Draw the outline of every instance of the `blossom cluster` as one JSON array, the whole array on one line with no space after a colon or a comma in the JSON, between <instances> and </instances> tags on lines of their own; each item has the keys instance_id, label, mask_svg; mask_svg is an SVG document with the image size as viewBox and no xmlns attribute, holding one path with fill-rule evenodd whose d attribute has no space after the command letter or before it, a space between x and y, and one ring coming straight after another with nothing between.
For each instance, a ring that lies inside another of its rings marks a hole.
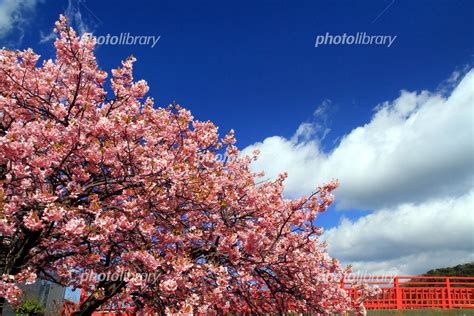
<instances>
[{"instance_id":1,"label":"blossom cluster","mask_svg":"<svg viewBox=\"0 0 474 316\"><path fill-rule=\"evenodd\" d=\"M92 37L78 37L63 16L57 23L56 58L39 63L40 57L30 49L22 51L0 50L0 217L1 251L16 254L8 257L0 287L0 295L15 304L19 299L18 282L33 280L36 275L67 286L85 287L92 296L77 308L81 311L88 311L94 302L102 305L109 298L129 298L138 310L174 314L190 312L201 313L223 311L260 313L292 311L320 313L341 312L357 308L341 287L337 276L346 273L337 260L329 256L324 245L318 238L323 230L315 225L318 214L326 210L333 200L332 192L338 185L336 181L317 188L311 196L290 200L283 198L285 172L274 181L257 184L250 166L253 157L239 155L233 130L220 137L216 125L209 121L197 121L189 111L176 104L163 108L155 107L152 98L145 98L148 88L147 82L133 78L134 57L129 57L111 72L110 91L105 90L107 74L97 64L93 51L95 43ZM80 281L84 270L99 275L128 271L127 278ZM223 161L215 158L218 152L234 158ZM142 277L147 273L154 273L154 278Z\"/></svg>"}]
</instances>

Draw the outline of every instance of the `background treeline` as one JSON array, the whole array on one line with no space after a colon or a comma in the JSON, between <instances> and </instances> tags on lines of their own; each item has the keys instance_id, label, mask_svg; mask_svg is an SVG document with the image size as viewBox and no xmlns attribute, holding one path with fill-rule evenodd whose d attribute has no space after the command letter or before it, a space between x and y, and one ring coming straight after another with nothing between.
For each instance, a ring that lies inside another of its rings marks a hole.
<instances>
[{"instance_id":1,"label":"background treeline","mask_svg":"<svg viewBox=\"0 0 474 316\"><path fill-rule=\"evenodd\" d=\"M472 263L469 263L457 265L453 267L441 268L430 270L424 274L422 275L425 276L452 276L473 277L474 275L474 262L470 262Z\"/></svg>"},{"instance_id":2,"label":"background treeline","mask_svg":"<svg viewBox=\"0 0 474 316\"><path fill-rule=\"evenodd\" d=\"M469 263L457 265L453 267L449 267L433 269L421 275L422 276L438 276L461 277L474 277L474 262ZM439 279L412 279L408 282L436 282L439 284L428 284L430 285L422 284L406 284L405 286L415 287L424 286L422 287L430 286L432 287L443 286L444 281ZM452 286L466 287L467 286L474 286L474 281L460 280L452 279L451 282L468 282L473 284L469 285L464 284L462 285L452 284Z\"/></svg>"}]
</instances>

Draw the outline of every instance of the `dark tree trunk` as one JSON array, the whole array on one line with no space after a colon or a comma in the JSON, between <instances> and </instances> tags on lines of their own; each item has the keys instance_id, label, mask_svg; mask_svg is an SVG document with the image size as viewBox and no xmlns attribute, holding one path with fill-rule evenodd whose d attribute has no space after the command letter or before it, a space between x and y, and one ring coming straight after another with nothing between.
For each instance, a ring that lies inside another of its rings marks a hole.
<instances>
[{"instance_id":1,"label":"dark tree trunk","mask_svg":"<svg viewBox=\"0 0 474 316\"><path fill-rule=\"evenodd\" d=\"M0 316L3 314L3 309L5 302L5 298L1 297L0 298Z\"/></svg>"},{"instance_id":2,"label":"dark tree trunk","mask_svg":"<svg viewBox=\"0 0 474 316\"><path fill-rule=\"evenodd\" d=\"M121 291L125 286L127 282L119 280L120 281L105 281L97 286L104 288L104 298L100 299L93 295L91 295L71 314L74 316L90 316L96 310L105 303L110 300L113 296Z\"/></svg>"},{"instance_id":3,"label":"dark tree trunk","mask_svg":"<svg viewBox=\"0 0 474 316\"><path fill-rule=\"evenodd\" d=\"M21 271L21 267L27 263L31 249L38 245L41 231L35 232L24 231L24 238L13 238L13 239L0 236L0 275L4 274L11 275L17 274ZM2 315L4 306L6 302L5 298L1 297L0 300L0 315Z\"/></svg>"}]
</instances>

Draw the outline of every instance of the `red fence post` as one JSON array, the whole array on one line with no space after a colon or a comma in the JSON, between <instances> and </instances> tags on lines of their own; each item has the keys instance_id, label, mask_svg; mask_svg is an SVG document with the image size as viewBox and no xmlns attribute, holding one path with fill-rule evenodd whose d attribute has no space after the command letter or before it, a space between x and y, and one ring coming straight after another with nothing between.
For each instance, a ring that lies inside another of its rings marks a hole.
<instances>
[{"instance_id":1,"label":"red fence post","mask_svg":"<svg viewBox=\"0 0 474 316\"><path fill-rule=\"evenodd\" d=\"M451 294L450 278L448 277L446 277L446 284L447 300L447 307L450 308L452 307L452 303L451 299L452 295Z\"/></svg>"},{"instance_id":2,"label":"red fence post","mask_svg":"<svg viewBox=\"0 0 474 316\"><path fill-rule=\"evenodd\" d=\"M399 286L399 281L398 277L394 277L394 283L396 299L396 308L399 309L403 309L402 298L402 294L401 290Z\"/></svg>"},{"instance_id":3,"label":"red fence post","mask_svg":"<svg viewBox=\"0 0 474 316\"><path fill-rule=\"evenodd\" d=\"M81 291L79 304L82 304L87 298L87 292L85 288L82 288Z\"/></svg>"}]
</instances>

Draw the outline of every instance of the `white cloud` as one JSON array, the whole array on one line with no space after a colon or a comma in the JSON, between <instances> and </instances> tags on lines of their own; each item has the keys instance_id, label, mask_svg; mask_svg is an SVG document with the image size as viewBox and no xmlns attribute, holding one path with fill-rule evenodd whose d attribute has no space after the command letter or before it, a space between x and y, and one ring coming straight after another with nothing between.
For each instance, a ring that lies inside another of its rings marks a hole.
<instances>
[{"instance_id":1,"label":"white cloud","mask_svg":"<svg viewBox=\"0 0 474 316\"><path fill-rule=\"evenodd\" d=\"M361 275L378 275L391 276L396 275L400 276L407 275L420 275L432 269L447 267L451 267L462 264L474 262L474 253L471 251L464 251L445 249L441 249L436 251L427 251L415 254L412 254L390 260L370 261L350 261L353 267L353 273Z\"/></svg>"},{"instance_id":2,"label":"white cloud","mask_svg":"<svg viewBox=\"0 0 474 316\"><path fill-rule=\"evenodd\" d=\"M337 208L367 209L374 210L353 221L343 218L338 226L328 230L323 236L328 241L330 254L356 269L381 274L418 274L433 268L448 266L474 261L474 68L466 73L457 72L441 85L436 93L402 91L398 99L376 106L374 115L367 124L355 128L348 134L343 136L339 144L330 152L324 152L315 132L318 123L303 123L291 139L275 135L244 149L244 153L250 153L256 148L261 149L261 155L252 167L256 170L266 170L266 177L273 177L282 171L288 171L289 177L285 184L285 195L292 197L310 193L319 184L334 178L340 179L341 186L336 192Z\"/></svg>"},{"instance_id":3,"label":"white cloud","mask_svg":"<svg viewBox=\"0 0 474 316\"><path fill-rule=\"evenodd\" d=\"M353 221L344 218L339 225L325 232L322 238L328 241L330 253L345 263L352 263L355 270L364 269L379 273L416 274L424 272L430 269L474 261L474 189L470 193L457 198L447 198L435 199L419 204L402 204L393 208L383 209Z\"/></svg>"},{"instance_id":4,"label":"white cloud","mask_svg":"<svg viewBox=\"0 0 474 316\"><path fill-rule=\"evenodd\" d=\"M341 185L337 192L338 208L352 208L373 209L405 202L420 202L432 196L449 196L455 194L462 195L469 191L473 184L474 172L472 165L474 158L474 70L470 70L459 83L448 97L435 93L424 91L419 93L402 91L400 97L392 102L386 102L378 106L370 122L354 129L347 135L343 136L338 146L328 154L322 150L318 139L308 139L314 130L308 123L303 123L293 137L289 139L278 136L269 137L244 149L244 153L250 153L256 148L261 149L261 155L252 167L256 170L266 170L266 177L274 177L285 169L289 174L285 191L288 196L295 196L311 192L317 184L336 178L340 179Z\"/></svg>"},{"instance_id":5,"label":"white cloud","mask_svg":"<svg viewBox=\"0 0 474 316\"><path fill-rule=\"evenodd\" d=\"M329 99L324 99L322 103L317 107L313 113L314 117L317 118L325 123L327 122L328 117L328 113L330 112L332 105L332 101Z\"/></svg>"},{"instance_id":6,"label":"white cloud","mask_svg":"<svg viewBox=\"0 0 474 316\"><path fill-rule=\"evenodd\" d=\"M69 24L73 26L76 31L79 35L83 35L85 33L91 33L95 27L97 23L103 23L92 10L86 5L85 0L68 0L68 5L64 13L64 14L68 19ZM52 31L46 33L40 30L40 43L45 43L55 39L58 36ZM88 13L85 15L93 18L87 18L82 14L81 9L85 9Z\"/></svg>"},{"instance_id":7,"label":"white cloud","mask_svg":"<svg viewBox=\"0 0 474 316\"><path fill-rule=\"evenodd\" d=\"M21 38L23 36L24 32L23 28L32 12L33 12L38 2L41 2L37 0L4 0L0 2L0 38L3 38L8 35L13 31L16 30L19 32L17 37Z\"/></svg>"},{"instance_id":8,"label":"white cloud","mask_svg":"<svg viewBox=\"0 0 474 316\"><path fill-rule=\"evenodd\" d=\"M302 123L298 128L291 139L291 142L296 143L303 141L303 142L309 140L313 137L315 136L317 129L314 124L308 123Z\"/></svg>"},{"instance_id":9,"label":"white cloud","mask_svg":"<svg viewBox=\"0 0 474 316\"><path fill-rule=\"evenodd\" d=\"M68 0L68 6L65 12L65 14L68 18L70 22L75 28L78 33L82 35L83 34L87 32L90 32L90 28L85 21L81 12L80 7L81 5L85 7L84 1L82 0Z\"/></svg>"}]
</instances>

